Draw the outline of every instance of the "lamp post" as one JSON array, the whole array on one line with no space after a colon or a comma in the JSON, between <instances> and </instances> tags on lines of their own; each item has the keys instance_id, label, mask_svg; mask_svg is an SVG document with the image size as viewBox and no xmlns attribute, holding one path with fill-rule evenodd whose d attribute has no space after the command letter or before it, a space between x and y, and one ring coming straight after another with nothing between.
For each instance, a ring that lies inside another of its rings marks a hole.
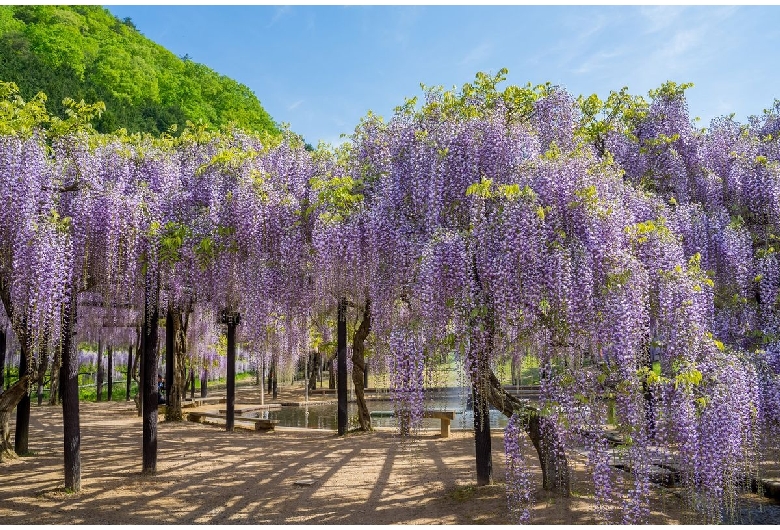
<instances>
[{"instance_id":1,"label":"lamp post","mask_svg":"<svg viewBox=\"0 0 780 530\"><path fill-rule=\"evenodd\" d=\"M240 322L240 313L231 311L226 309L221 312L221 323L227 325L227 398L226 431L230 432L234 431L235 388L235 328Z\"/></svg>"}]
</instances>

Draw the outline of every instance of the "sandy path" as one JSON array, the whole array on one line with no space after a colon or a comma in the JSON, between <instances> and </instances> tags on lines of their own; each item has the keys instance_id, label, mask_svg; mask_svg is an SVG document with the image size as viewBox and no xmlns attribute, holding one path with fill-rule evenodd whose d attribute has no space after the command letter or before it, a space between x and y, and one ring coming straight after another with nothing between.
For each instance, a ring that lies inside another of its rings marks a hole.
<instances>
[{"instance_id":1,"label":"sandy path","mask_svg":"<svg viewBox=\"0 0 780 530\"><path fill-rule=\"evenodd\" d=\"M502 432L493 433L493 462L496 485L475 489L473 439L471 433L454 431L450 439L440 439L433 430L412 441L403 441L392 432L356 433L340 439L332 431L280 429L267 434L240 430L229 434L217 427L188 422L159 424L158 474L152 477L141 476L141 423L132 404L118 403L82 403L82 492L68 495L62 491L62 428L60 407L32 407L30 446L35 455L0 464L0 520L4 523L49 524L145 524L186 523L227 524L245 523L372 524L406 523L493 524L509 523L504 488ZM550 499L539 489L531 522L552 524L593 523L588 483L579 469L572 499ZM680 509L681 501L665 489L655 488L653 523L690 522L690 514ZM251 402L251 388L240 390L238 403ZM317 481L313 486L295 486L294 481L307 478ZM539 485L542 479L537 469L533 480ZM292 398L282 393L280 400Z\"/></svg>"}]
</instances>

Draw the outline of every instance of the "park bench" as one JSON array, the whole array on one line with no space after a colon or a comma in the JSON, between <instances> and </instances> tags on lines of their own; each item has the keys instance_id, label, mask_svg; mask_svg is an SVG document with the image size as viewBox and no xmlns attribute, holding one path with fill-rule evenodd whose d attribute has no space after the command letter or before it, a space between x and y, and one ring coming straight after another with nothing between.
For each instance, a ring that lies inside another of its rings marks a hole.
<instances>
[{"instance_id":1,"label":"park bench","mask_svg":"<svg viewBox=\"0 0 780 530\"><path fill-rule=\"evenodd\" d=\"M239 422L252 424L255 431L266 430L274 430L275 426L278 422L278 420L273 420L257 418L253 418L241 416L234 417L234 420L237 426ZM224 415L212 412L188 412L188 420L198 423L207 423L207 420L220 420L225 422L226 418Z\"/></svg>"},{"instance_id":2,"label":"park bench","mask_svg":"<svg viewBox=\"0 0 780 530\"><path fill-rule=\"evenodd\" d=\"M423 418L431 418L440 419L441 424L440 427L440 434L442 438L447 438L450 436L451 428L451 423L454 418L454 411L447 411L425 410L423 413Z\"/></svg>"},{"instance_id":3,"label":"park bench","mask_svg":"<svg viewBox=\"0 0 780 530\"><path fill-rule=\"evenodd\" d=\"M449 438L451 431L451 423L454 419L455 411L429 410L424 410L422 416L423 418L440 419L440 434L442 438ZM379 417L392 417L396 416L395 412L391 411L372 411L369 415Z\"/></svg>"},{"instance_id":4,"label":"park bench","mask_svg":"<svg viewBox=\"0 0 780 530\"><path fill-rule=\"evenodd\" d=\"M506 392L520 399L532 401L538 401L540 394L540 386L536 385L504 385L503 387Z\"/></svg>"},{"instance_id":5,"label":"park bench","mask_svg":"<svg viewBox=\"0 0 780 530\"><path fill-rule=\"evenodd\" d=\"M238 415L242 415L248 412L252 412L272 410L277 410L281 409L282 405L280 404L265 404L263 405L240 405L234 409L234 413ZM221 414L226 414L228 410L224 409L220 409L219 412Z\"/></svg>"},{"instance_id":6,"label":"park bench","mask_svg":"<svg viewBox=\"0 0 780 530\"><path fill-rule=\"evenodd\" d=\"M199 397L192 399L182 399L182 407L185 408L195 407L210 403L226 403L226 398L216 396L214 397Z\"/></svg>"}]
</instances>

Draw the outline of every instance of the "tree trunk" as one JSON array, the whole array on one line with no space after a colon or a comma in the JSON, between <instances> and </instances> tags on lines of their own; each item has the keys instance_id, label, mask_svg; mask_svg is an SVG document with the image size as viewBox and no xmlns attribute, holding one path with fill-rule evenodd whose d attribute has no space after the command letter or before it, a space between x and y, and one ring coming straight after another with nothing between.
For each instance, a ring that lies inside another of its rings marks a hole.
<instances>
[{"instance_id":1,"label":"tree trunk","mask_svg":"<svg viewBox=\"0 0 780 530\"><path fill-rule=\"evenodd\" d=\"M31 405L30 400L29 391L22 396L17 405L17 409L15 435L15 451L17 455L24 455L28 453L30 410ZM19 373L20 379L26 376L29 379L27 347L23 343L20 350Z\"/></svg>"},{"instance_id":2,"label":"tree trunk","mask_svg":"<svg viewBox=\"0 0 780 530\"><path fill-rule=\"evenodd\" d=\"M352 378L355 390L358 410L358 417L361 431L372 431L370 415L364 393L365 386L365 371L366 367L365 358L365 342L370 330L370 300L367 300L364 307L362 320L353 337L352 364L353 362Z\"/></svg>"},{"instance_id":3,"label":"tree trunk","mask_svg":"<svg viewBox=\"0 0 780 530\"><path fill-rule=\"evenodd\" d=\"M174 376L174 372L176 367L174 350L175 336L176 332L174 322L175 318L172 303L169 301L166 313L165 334L165 389L166 420L170 419L167 411L171 410L171 394ZM171 414L173 417L175 414Z\"/></svg>"},{"instance_id":4,"label":"tree trunk","mask_svg":"<svg viewBox=\"0 0 780 530\"><path fill-rule=\"evenodd\" d=\"M0 395L0 463L17 456L10 441L10 428L9 423L11 413L24 396L28 394L29 386L29 376L24 376Z\"/></svg>"},{"instance_id":5,"label":"tree trunk","mask_svg":"<svg viewBox=\"0 0 780 530\"><path fill-rule=\"evenodd\" d=\"M319 360L317 352L311 352L309 356L309 366L308 364L309 372L307 375L307 382L309 391L313 391L316 390L317 376L318 370Z\"/></svg>"},{"instance_id":6,"label":"tree trunk","mask_svg":"<svg viewBox=\"0 0 780 530\"><path fill-rule=\"evenodd\" d=\"M142 326L138 332L138 343L139 345L137 358L138 366L138 378L137 382L138 386L138 390L136 395L137 401L137 412L139 417L143 417L144 399L145 364L145 356L144 352L145 346L145 340L144 335L146 328Z\"/></svg>"},{"instance_id":7,"label":"tree trunk","mask_svg":"<svg viewBox=\"0 0 780 530\"><path fill-rule=\"evenodd\" d=\"M489 407L489 403L482 394L479 382L474 382L472 390L475 442L475 448L477 479L477 486L492 485L492 445L490 428Z\"/></svg>"},{"instance_id":8,"label":"tree trunk","mask_svg":"<svg viewBox=\"0 0 780 530\"><path fill-rule=\"evenodd\" d=\"M347 337L347 330L346 299L342 298L339 302L338 307L337 330L337 366L338 374L337 378L338 424L338 435L345 435L347 431L348 410L347 407L347 365L346 361Z\"/></svg>"},{"instance_id":9,"label":"tree trunk","mask_svg":"<svg viewBox=\"0 0 780 530\"><path fill-rule=\"evenodd\" d=\"M543 488L564 496L570 496L570 473L566 454L560 454L553 449L557 446L559 433L546 429L543 434L541 427L540 417L537 409L522 402L504 390L495 374L491 371L489 375L488 385L484 387L487 395L485 396L492 406L509 418L516 412L522 416L525 429L535 447L543 473Z\"/></svg>"},{"instance_id":10,"label":"tree trunk","mask_svg":"<svg viewBox=\"0 0 780 530\"><path fill-rule=\"evenodd\" d=\"M36 369L37 379L37 405L40 407L43 401L44 376L48 368L49 355L48 354L48 336L43 339L43 345L39 348L38 365Z\"/></svg>"},{"instance_id":11,"label":"tree trunk","mask_svg":"<svg viewBox=\"0 0 780 530\"><path fill-rule=\"evenodd\" d=\"M184 368L185 373L184 384L182 395L183 395L183 399L186 399L187 393L189 392L190 388L190 375L191 371L189 372L188 373L186 368Z\"/></svg>"},{"instance_id":12,"label":"tree trunk","mask_svg":"<svg viewBox=\"0 0 780 530\"><path fill-rule=\"evenodd\" d=\"M329 389L335 389L336 387L335 363L335 359L329 359Z\"/></svg>"},{"instance_id":13,"label":"tree trunk","mask_svg":"<svg viewBox=\"0 0 780 530\"><path fill-rule=\"evenodd\" d=\"M179 421L183 420L182 403L186 396L185 382L189 379L187 376L187 336L188 320L190 312L188 307L183 310L180 310L175 313L174 359L175 365L174 378L171 393L171 405L174 415L170 420Z\"/></svg>"},{"instance_id":14,"label":"tree trunk","mask_svg":"<svg viewBox=\"0 0 780 530\"><path fill-rule=\"evenodd\" d=\"M103 362L103 345L101 340L99 340L98 343L97 362L96 399L97 403L102 401L102 394L104 377Z\"/></svg>"},{"instance_id":15,"label":"tree trunk","mask_svg":"<svg viewBox=\"0 0 780 530\"><path fill-rule=\"evenodd\" d=\"M190 383L190 401L194 400L195 384L195 375L194 368L190 367L190 373L189 377Z\"/></svg>"},{"instance_id":16,"label":"tree trunk","mask_svg":"<svg viewBox=\"0 0 780 530\"><path fill-rule=\"evenodd\" d=\"M272 381L272 399L276 400L278 397L278 393L277 362L275 359L273 364Z\"/></svg>"},{"instance_id":17,"label":"tree trunk","mask_svg":"<svg viewBox=\"0 0 780 530\"><path fill-rule=\"evenodd\" d=\"M204 398L208 396L208 372L207 368L204 367L202 376L201 381L201 398L202 396Z\"/></svg>"},{"instance_id":18,"label":"tree trunk","mask_svg":"<svg viewBox=\"0 0 780 530\"><path fill-rule=\"evenodd\" d=\"M130 400L133 366L133 347L131 344L128 348L128 354L126 372L126 401Z\"/></svg>"},{"instance_id":19,"label":"tree trunk","mask_svg":"<svg viewBox=\"0 0 780 530\"><path fill-rule=\"evenodd\" d=\"M61 392L60 391L60 371L62 360L61 362L61 356L55 356L50 372L50 388L49 405L56 405Z\"/></svg>"},{"instance_id":20,"label":"tree trunk","mask_svg":"<svg viewBox=\"0 0 780 530\"><path fill-rule=\"evenodd\" d=\"M78 373L79 368L75 337L77 317L77 297L73 291L69 298L69 305L66 309L62 329L61 345L62 358L59 376L63 411L64 472L64 485L67 490L75 492L80 491L81 477L79 402ZM72 291L76 287L71 287Z\"/></svg>"},{"instance_id":21,"label":"tree trunk","mask_svg":"<svg viewBox=\"0 0 780 530\"><path fill-rule=\"evenodd\" d=\"M0 330L0 394L2 394L5 384L4 377L6 365L6 335L4 330Z\"/></svg>"},{"instance_id":22,"label":"tree trunk","mask_svg":"<svg viewBox=\"0 0 780 530\"><path fill-rule=\"evenodd\" d=\"M112 401L113 377L113 348L110 344L107 347L107 399L109 402Z\"/></svg>"},{"instance_id":23,"label":"tree trunk","mask_svg":"<svg viewBox=\"0 0 780 530\"><path fill-rule=\"evenodd\" d=\"M186 393L185 382L187 378L186 365L186 330L189 311L185 308L184 312L178 308L169 307L166 319L166 349L170 348L170 354L166 353L166 421L179 421L183 420L182 401Z\"/></svg>"},{"instance_id":24,"label":"tree trunk","mask_svg":"<svg viewBox=\"0 0 780 530\"><path fill-rule=\"evenodd\" d=\"M156 474L157 452L158 393L157 381L158 351L159 291L159 274L152 285L148 285L145 291L145 299L144 321L142 341L144 345L143 350L143 375L142 379L143 411L142 474Z\"/></svg>"}]
</instances>

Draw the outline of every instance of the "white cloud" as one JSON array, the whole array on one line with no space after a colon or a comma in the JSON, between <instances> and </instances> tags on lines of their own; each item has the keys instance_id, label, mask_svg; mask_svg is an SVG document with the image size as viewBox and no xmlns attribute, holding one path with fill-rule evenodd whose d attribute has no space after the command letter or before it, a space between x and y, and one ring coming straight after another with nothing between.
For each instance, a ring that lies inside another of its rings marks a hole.
<instances>
[{"instance_id":1,"label":"white cloud","mask_svg":"<svg viewBox=\"0 0 780 530\"><path fill-rule=\"evenodd\" d=\"M291 6L280 6L275 9L274 14L266 28L270 28L289 13L291 12Z\"/></svg>"},{"instance_id":2,"label":"white cloud","mask_svg":"<svg viewBox=\"0 0 780 530\"><path fill-rule=\"evenodd\" d=\"M459 63L461 65L472 65L484 60L490 56L492 49L492 44L485 42L470 50Z\"/></svg>"},{"instance_id":3,"label":"white cloud","mask_svg":"<svg viewBox=\"0 0 780 530\"><path fill-rule=\"evenodd\" d=\"M600 52L589 57L576 68L572 69L572 73L579 74L589 74L608 69L614 64L614 60L625 55L624 51L616 51L614 52Z\"/></svg>"},{"instance_id":4,"label":"white cloud","mask_svg":"<svg viewBox=\"0 0 780 530\"><path fill-rule=\"evenodd\" d=\"M294 110L301 105L304 101L303 99L296 101L287 107L287 110L290 111Z\"/></svg>"}]
</instances>

